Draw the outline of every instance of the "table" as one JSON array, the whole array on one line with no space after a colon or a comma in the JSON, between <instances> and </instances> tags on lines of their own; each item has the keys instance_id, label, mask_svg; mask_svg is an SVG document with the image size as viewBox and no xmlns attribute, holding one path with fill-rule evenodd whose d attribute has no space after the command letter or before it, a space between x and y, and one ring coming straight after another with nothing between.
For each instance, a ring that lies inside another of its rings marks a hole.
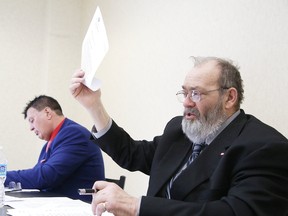
<instances>
[{"instance_id":1,"label":"table","mask_svg":"<svg viewBox=\"0 0 288 216\"><path fill-rule=\"evenodd\" d=\"M12 207L6 206L0 210L0 216L8 216L7 211L12 213L16 215L27 216L40 216L38 215L47 216L63 215L70 216L93 216L91 209L91 204L78 200L71 199L62 195L57 194L48 192L36 192L34 191L30 192L22 191L18 191L20 192L7 193L7 195L15 197L15 200L7 200L7 203L11 202L11 205L16 209L10 208ZM101 215L106 216L114 216L113 213L105 212ZM20 200L17 201L18 197ZM16 203L19 201L17 205Z\"/></svg>"},{"instance_id":2,"label":"table","mask_svg":"<svg viewBox=\"0 0 288 216\"><path fill-rule=\"evenodd\" d=\"M41 191L36 191L32 190L30 191L22 190L24 191L7 192L6 191L6 195L7 195L19 198L36 197L63 197L65 196L54 193ZM6 205L2 208L0 208L0 216L8 216L7 213L7 209L10 209L11 207Z\"/></svg>"}]
</instances>

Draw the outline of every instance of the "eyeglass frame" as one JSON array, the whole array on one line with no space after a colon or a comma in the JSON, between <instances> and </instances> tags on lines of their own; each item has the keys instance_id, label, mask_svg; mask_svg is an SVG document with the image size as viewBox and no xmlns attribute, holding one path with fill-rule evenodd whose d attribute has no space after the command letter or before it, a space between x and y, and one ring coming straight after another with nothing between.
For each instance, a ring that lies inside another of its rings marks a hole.
<instances>
[{"instance_id":1,"label":"eyeglass frame","mask_svg":"<svg viewBox=\"0 0 288 216\"><path fill-rule=\"evenodd\" d=\"M230 88L226 87L219 87L221 88L206 91L204 92L200 92L199 90L195 89L194 89L187 93L187 92L184 91L186 90L181 90L176 93L177 98L179 102L183 103L185 99L186 99L189 94L190 94L189 99L194 102L196 103L197 102L201 101L201 96L202 94L206 94L212 92L222 90L226 90ZM183 95L184 97L182 98L181 99L179 95ZM198 99L192 98L196 96L199 97ZM195 94L195 92L197 93L199 94Z\"/></svg>"}]
</instances>

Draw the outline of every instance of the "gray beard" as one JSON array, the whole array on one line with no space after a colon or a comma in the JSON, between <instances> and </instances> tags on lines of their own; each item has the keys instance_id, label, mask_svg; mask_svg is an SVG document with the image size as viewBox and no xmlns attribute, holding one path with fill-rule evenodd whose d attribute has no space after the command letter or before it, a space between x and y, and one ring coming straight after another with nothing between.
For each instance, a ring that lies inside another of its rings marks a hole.
<instances>
[{"instance_id":1,"label":"gray beard","mask_svg":"<svg viewBox=\"0 0 288 216\"><path fill-rule=\"evenodd\" d=\"M182 129L185 135L194 143L203 143L207 140L206 139L212 136L218 131L222 124L226 121L227 117L223 110L222 109L221 103L218 103L214 109L208 111L206 115L202 116L200 116L200 114L198 110L194 109L190 110L195 113L199 118L193 121L188 120L184 118L183 117L182 124Z\"/></svg>"}]
</instances>

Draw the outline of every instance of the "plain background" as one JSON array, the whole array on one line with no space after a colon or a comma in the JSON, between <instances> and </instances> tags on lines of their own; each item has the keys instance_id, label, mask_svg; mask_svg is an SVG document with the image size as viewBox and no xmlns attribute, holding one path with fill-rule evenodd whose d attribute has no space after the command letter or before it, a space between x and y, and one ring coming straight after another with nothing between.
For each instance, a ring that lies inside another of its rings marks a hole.
<instances>
[{"instance_id":1,"label":"plain background","mask_svg":"<svg viewBox=\"0 0 288 216\"><path fill-rule=\"evenodd\" d=\"M110 48L96 75L102 82L102 94L103 102L112 118L136 139L151 139L156 135L160 135L166 124L173 116L182 114L183 106L176 101L175 93L180 89L186 73L193 66L188 56L215 56L232 59L238 64L244 81L245 99L242 108L278 130L287 137L288 133L287 120L288 95L287 91L288 45L288 0L283 0L155 0L0 0L0 63L1 83L0 142L9 161L8 170L33 167L44 142L40 140L31 132L21 113L26 103L37 95L46 94L56 98L62 106L66 116L82 124L90 130L92 126L92 121L84 109L70 94L69 89L70 80L73 72L80 67L81 55L81 44L97 6L99 6L102 13L108 36ZM118 178L121 174L127 176L125 191L138 197L146 192L149 177L138 172L132 173L122 169L105 154L106 176Z\"/></svg>"}]
</instances>

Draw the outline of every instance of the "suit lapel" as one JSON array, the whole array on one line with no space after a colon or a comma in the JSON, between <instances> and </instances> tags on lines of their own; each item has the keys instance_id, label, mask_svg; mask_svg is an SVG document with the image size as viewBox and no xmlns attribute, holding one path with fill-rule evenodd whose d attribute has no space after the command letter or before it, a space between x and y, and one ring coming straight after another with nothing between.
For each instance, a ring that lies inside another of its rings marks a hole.
<instances>
[{"instance_id":1,"label":"suit lapel","mask_svg":"<svg viewBox=\"0 0 288 216\"><path fill-rule=\"evenodd\" d=\"M172 146L164 156L157 167L158 168L153 171L153 175L150 176L150 182L154 183L149 185L149 187L148 194L154 196L159 192L164 185L166 185L168 180L170 180L173 175L182 163L183 161L186 157L190 150L192 146L191 142L184 136L182 136L182 138L176 142L174 142Z\"/></svg>"},{"instance_id":2,"label":"suit lapel","mask_svg":"<svg viewBox=\"0 0 288 216\"><path fill-rule=\"evenodd\" d=\"M220 160L225 153L226 149L229 149L229 144L225 142L221 143L216 143L212 142L192 163L175 181L171 190L171 196L175 199L181 200L188 194L196 187L205 181L210 177L217 166ZM185 187L182 186L185 185Z\"/></svg>"}]
</instances>

